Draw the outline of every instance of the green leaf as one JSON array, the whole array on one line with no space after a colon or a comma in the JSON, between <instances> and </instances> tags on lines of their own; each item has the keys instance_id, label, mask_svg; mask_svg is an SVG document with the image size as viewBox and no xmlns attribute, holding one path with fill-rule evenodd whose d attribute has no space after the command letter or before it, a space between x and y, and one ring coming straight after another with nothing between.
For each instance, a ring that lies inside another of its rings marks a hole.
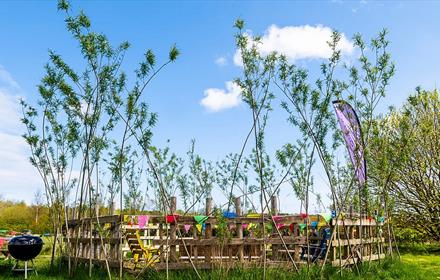
<instances>
[{"instance_id":1,"label":"green leaf","mask_svg":"<svg viewBox=\"0 0 440 280\"><path fill-rule=\"evenodd\" d=\"M176 45L173 45L170 50L169 53L169 60L173 62L175 61L180 54L180 52L178 48L177 49Z\"/></svg>"}]
</instances>

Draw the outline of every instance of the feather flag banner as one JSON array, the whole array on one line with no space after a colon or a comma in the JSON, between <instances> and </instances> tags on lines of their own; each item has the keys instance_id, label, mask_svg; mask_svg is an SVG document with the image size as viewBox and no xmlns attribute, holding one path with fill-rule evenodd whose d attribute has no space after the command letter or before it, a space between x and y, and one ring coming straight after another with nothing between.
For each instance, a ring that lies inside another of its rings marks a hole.
<instances>
[{"instance_id":1,"label":"feather flag banner","mask_svg":"<svg viewBox=\"0 0 440 280\"><path fill-rule=\"evenodd\" d=\"M361 186L365 185L366 177L366 163L364 155L364 146L361 127L358 116L350 104L342 100L333 101L333 104L336 114L349 154L352 163L355 170L356 176Z\"/></svg>"}]
</instances>

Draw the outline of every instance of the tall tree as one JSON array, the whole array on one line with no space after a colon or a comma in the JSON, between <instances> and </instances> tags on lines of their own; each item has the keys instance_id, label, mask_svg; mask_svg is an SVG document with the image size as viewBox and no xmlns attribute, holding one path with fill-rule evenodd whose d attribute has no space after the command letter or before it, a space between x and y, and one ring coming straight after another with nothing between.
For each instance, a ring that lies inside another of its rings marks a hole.
<instances>
[{"instance_id":1,"label":"tall tree","mask_svg":"<svg viewBox=\"0 0 440 280\"><path fill-rule=\"evenodd\" d=\"M151 112L146 102L141 98L147 86L162 69L177 58L179 52L175 46L171 47L167 61L157 67L155 55L151 50L147 50L135 73L135 78L131 88L128 84L126 75L121 68L129 43L124 42L116 46L112 45L106 36L93 30L90 20L82 11L74 15L68 1L60 0L57 7L65 16L66 27L77 43L83 63L82 69L76 70L68 64L67 60L54 51L49 51L49 61L45 67L46 72L38 88L39 100L36 108L22 100L23 112L22 122L26 125L25 139L31 149L31 162L38 170L44 183L47 202L49 206L56 242L60 250L64 248L71 250L71 244L78 245L78 239L74 242L67 242L67 246L62 246L63 240L60 235L63 224L67 227L67 209L70 199L77 210L75 216L79 219L87 215L94 218L99 196L100 179L98 165L101 171L107 167L118 185L110 185L112 203L116 193L119 189L120 208L123 208L123 187L128 151L139 149L143 151L149 147L152 135L152 128L156 123L157 115ZM112 143L118 148L111 155L112 159L104 161ZM111 133L122 126L123 134ZM57 246L53 246L52 264ZM90 258L90 275L92 266Z\"/></svg>"},{"instance_id":2,"label":"tall tree","mask_svg":"<svg viewBox=\"0 0 440 280\"><path fill-rule=\"evenodd\" d=\"M408 98L402 109L398 110L393 110L382 119L375 120L372 132L371 158L370 167L376 193L385 193L387 199L395 205L393 211L397 219L398 225L411 228L436 241L440 241L440 135L440 100L438 90L426 91L419 88L416 93Z\"/></svg>"}]
</instances>

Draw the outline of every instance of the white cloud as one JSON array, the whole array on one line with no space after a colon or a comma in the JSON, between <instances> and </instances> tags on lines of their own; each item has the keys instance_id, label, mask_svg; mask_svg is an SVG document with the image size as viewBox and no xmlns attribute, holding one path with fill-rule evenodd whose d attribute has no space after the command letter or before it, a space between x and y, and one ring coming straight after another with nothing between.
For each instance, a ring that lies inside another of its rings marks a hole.
<instances>
[{"instance_id":1,"label":"white cloud","mask_svg":"<svg viewBox=\"0 0 440 280\"><path fill-rule=\"evenodd\" d=\"M323 59L331 57L331 50L327 42L331 39L332 29L328 27L320 25L314 26L307 25L279 27L276 25L270 25L261 38L261 43L259 47L261 54L266 55L275 51L286 56L291 61L295 61L303 59ZM338 49L341 50L342 55L351 55L354 49L353 43L342 33L341 38L338 45ZM242 65L240 52L237 50L234 55L233 62L240 67Z\"/></svg>"},{"instance_id":2,"label":"white cloud","mask_svg":"<svg viewBox=\"0 0 440 280\"><path fill-rule=\"evenodd\" d=\"M15 89L19 89L19 85L18 84L13 78L8 71L5 70L3 66L0 65L0 85L3 84L4 84L8 87Z\"/></svg>"},{"instance_id":3,"label":"white cloud","mask_svg":"<svg viewBox=\"0 0 440 280\"><path fill-rule=\"evenodd\" d=\"M28 158L30 154L29 147L21 136L23 132L23 126L20 120L21 114L19 100L20 86L4 68L0 65L0 177L2 181L0 191L0 195L7 199L24 200L29 203L32 201L34 192L42 185L37 171L30 163Z\"/></svg>"},{"instance_id":4,"label":"white cloud","mask_svg":"<svg viewBox=\"0 0 440 280\"><path fill-rule=\"evenodd\" d=\"M225 56L222 56L218 57L215 61L215 63L219 66L226 66L228 63L227 58Z\"/></svg>"},{"instance_id":5,"label":"white cloud","mask_svg":"<svg viewBox=\"0 0 440 280\"><path fill-rule=\"evenodd\" d=\"M5 88L0 87L0 132L7 133L11 133L15 134L19 132L21 124L19 120L21 116L20 113L19 96L10 94L10 91Z\"/></svg>"},{"instance_id":6,"label":"white cloud","mask_svg":"<svg viewBox=\"0 0 440 280\"><path fill-rule=\"evenodd\" d=\"M236 66L243 66L243 64L241 56L241 51L239 50L237 50L234 55L233 57L233 61Z\"/></svg>"},{"instance_id":7,"label":"white cloud","mask_svg":"<svg viewBox=\"0 0 440 280\"><path fill-rule=\"evenodd\" d=\"M227 81L226 84L226 90L217 88L209 88L204 91L204 97L201 101L200 104L204 107L211 112L217 112L225 109L232 108L238 106L241 102L241 89L238 85L231 81Z\"/></svg>"}]
</instances>

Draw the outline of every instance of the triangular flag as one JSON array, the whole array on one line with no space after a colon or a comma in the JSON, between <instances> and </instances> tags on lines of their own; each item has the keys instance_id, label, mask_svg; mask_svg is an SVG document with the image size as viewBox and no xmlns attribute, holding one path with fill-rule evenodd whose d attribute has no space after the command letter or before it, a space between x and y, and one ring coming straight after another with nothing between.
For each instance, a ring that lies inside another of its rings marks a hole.
<instances>
[{"instance_id":1,"label":"triangular flag","mask_svg":"<svg viewBox=\"0 0 440 280\"><path fill-rule=\"evenodd\" d=\"M185 233L188 233L191 226L192 225L186 224L185 223L184 228Z\"/></svg>"},{"instance_id":2,"label":"triangular flag","mask_svg":"<svg viewBox=\"0 0 440 280\"><path fill-rule=\"evenodd\" d=\"M141 227L141 229L145 227L148 223L149 217L148 215L139 215L138 218L138 224L140 229Z\"/></svg>"},{"instance_id":3,"label":"triangular flag","mask_svg":"<svg viewBox=\"0 0 440 280\"><path fill-rule=\"evenodd\" d=\"M201 215L196 215L195 217L194 215L194 220L199 224L201 224L205 222L208 218L207 216Z\"/></svg>"}]
</instances>

